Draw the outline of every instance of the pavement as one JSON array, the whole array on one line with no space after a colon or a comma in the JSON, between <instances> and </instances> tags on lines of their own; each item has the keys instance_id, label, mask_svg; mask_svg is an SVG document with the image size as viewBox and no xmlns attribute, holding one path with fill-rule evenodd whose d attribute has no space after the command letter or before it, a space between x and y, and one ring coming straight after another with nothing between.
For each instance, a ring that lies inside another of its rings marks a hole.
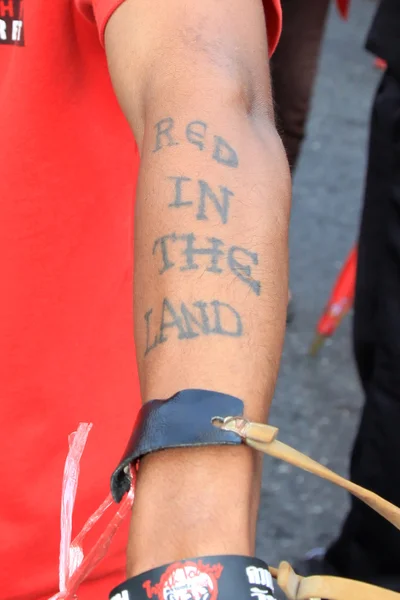
<instances>
[{"instance_id":1,"label":"pavement","mask_svg":"<svg viewBox=\"0 0 400 600\"><path fill-rule=\"evenodd\" d=\"M347 23L340 20L332 6L325 39L307 137L294 183L294 198L291 232L291 283L296 305L296 318L288 327L280 374L269 422L280 428L280 439L343 475L347 475L350 450L360 415L362 397L353 361L351 343L351 317L345 320L332 340L323 349L317 358L309 358L308 350L316 323L344 259L357 238L366 158L369 113L374 92L381 73L373 67L373 57L362 48L376 4L374 0L353 0L350 17ZM282 560L295 561L311 548L325 545L336 536L349 505L345 493L328 483L271 458L266 458L264 465L262 496L258 528L257 555L275 566Z\"/></svg>"}]
</instances>

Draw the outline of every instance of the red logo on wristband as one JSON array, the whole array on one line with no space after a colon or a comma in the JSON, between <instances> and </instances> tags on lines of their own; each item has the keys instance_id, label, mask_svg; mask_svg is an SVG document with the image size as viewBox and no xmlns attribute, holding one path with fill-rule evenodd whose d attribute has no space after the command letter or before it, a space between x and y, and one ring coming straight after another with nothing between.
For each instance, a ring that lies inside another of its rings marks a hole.
<instances>
[{"instance_id":1,"label":"red logo on wristband","mask_svg":"<svg viewBox=\"0 0 400 600\"><path fill-rule=\"evenodd\" d=\"M142 584L150 600L155 594L159 600L217 600L218 592L218 585L217 581L222 573L223 566L219 564L213 565L205 565L200 561L197 562L185 561L171 564L162 576L159 583L153 585L149 579Z\"/></svg>"}]
</instances>

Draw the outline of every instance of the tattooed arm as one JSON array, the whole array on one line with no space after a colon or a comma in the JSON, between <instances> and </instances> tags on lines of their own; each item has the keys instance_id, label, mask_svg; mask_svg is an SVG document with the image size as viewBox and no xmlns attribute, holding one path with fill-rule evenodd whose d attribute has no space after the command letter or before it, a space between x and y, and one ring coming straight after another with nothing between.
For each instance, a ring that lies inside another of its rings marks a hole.
<instances>
[{"instance_id":1,"label":"tattooed arm","mask_svg":"<svg viewBox=\"0 0 400 600\"><path fill-rule=\"evenodd\" d=\"M203 0L189 3L182 0L126 0L111 18L106 31L106 50L114 88L141 150L142 161L137 194L135 224L135 335L143 401L167 397L184 388L204 388L236 395L245 401L245 414L252 419L266 419L275 384L282 343L287 302L287 240L290 197L290 181L285 156L273 122L263 8L259 0ZM129 575L160 564L193 555L227 553L254 553L255 526L260 484L260 464L249 448L222 448L171 450L146 457L142 462L137 489L129 553Z\"/></svg>"}]
</instances>

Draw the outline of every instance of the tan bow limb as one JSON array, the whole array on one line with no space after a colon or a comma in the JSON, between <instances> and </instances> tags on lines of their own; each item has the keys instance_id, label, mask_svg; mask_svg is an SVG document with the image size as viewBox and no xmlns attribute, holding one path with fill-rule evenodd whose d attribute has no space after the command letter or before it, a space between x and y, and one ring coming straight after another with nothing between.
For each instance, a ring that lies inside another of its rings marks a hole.
<instances>
[{"instance_id":1,"label":"tan bow limb","mask_svg":"<svg viewBox=\"0 0 400 600\"><path fill-rule=\"evenodd\" d=\"M307 456L287 445L277 440L278 429L269 425L250 422L242 417L215 417L213 421L214 425L228 431L232 431L240 436L246 444L255 449L269 455L282 460L331 482L350 492L368 505L400 530L400 509L374 493L345 479ZM277 580L279 586L290 600L400 600L400 594L369 584L350 579L328 576L318 576L302 577L296 574L289 563L281 562L278 569L274 567L269 567L270 574Z\"/></svg>"},{"instance_id":2,"label":"tan bow limb","mask_svg":"<svg viewBox=\"0 0 400 600\"><path fill-rule=\"evenodd\" d=\"M329 576L319 576L301 577L295 573L290 564L286 562L282 562L279 567L277 577L277 581L279 586L284 592L289 600L313 600L317 599L332 600L399 600L399 594L373 585L349 579Z\"/></svg>"},{"instance_id":3,"label":"tan bow limb","mask_svg":"<svg viewBox=\"0 0 400 600\"><path fill-rule=\"evenodd\" d=\"M250 422L241 417L228 417L221 420L217 418L213 422L222 429L237 433L247 445L257 450L286 462L318 476L339 486L357 497L399 529L400 529L400 509L376 494L344 478L312 459L291 447L277 440L278 429L269 425Z\"/></svg>"}]
</instances>

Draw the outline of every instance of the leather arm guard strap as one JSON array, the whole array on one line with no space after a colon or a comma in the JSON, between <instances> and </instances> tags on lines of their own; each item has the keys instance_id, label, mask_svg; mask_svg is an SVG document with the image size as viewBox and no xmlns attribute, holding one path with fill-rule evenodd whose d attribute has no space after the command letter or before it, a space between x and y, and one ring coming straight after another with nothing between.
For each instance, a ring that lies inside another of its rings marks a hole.
<instances>
[{"instance_id":1,"label":"leather arm guard strap","mask_svg":"<svg viewBox=\"0 0 400 600\"><path fill-rule=\"evenodd\" d=\"M184 390L166 401L155 400L143 406L122 461L112 477L112 491L115 500L119 501L130 486L130 479L125 468L147 453L168 448L223 444L238 445L242 442L254 449L287 462L333 483L352 493L400 530L400 508L381 498L376 494L349 481L291 447L277 440L278 429L264 424L250 422L243 418L243 404L241 400L228 395L202 390ZM270 566L269 571L290 600L314 600L318 598L329 600L400 600L400 594L365 583L338 577L316 576L302 578L294 572L289 563L283 561L277 569ZM166 596L161 595L161 581L153 587L145 586L147 598L158 596L159 600L165 600ZM132 597L126 587L114 590L112 600L128 600ZM259 594L253 590L250 596L255 597ZM212 595L206 600L217 600ZM269 597L262 590L262 596Z\"/></svg>"},{"instance_id":2,"label":"leather arm guard strap","mask_svg":"<svg viewBox=\"0 0 400 600\"><path fill-rule=\"evenodd\" d=\"M139 413L130 439L122 459L111 478L111 492L115 501L119 503L130 487L129 466L136 463L142 457L147 454L164 449L216 445L240 445L242 441L240 436L234 432L214 427L212 421L217 415L224 419L230 415L241 416L243 412L243 402L237 398L229 395L205 390L190 389L181 391L167 400L154 400L144 404Z\"/></svg>"}]
</instances>

